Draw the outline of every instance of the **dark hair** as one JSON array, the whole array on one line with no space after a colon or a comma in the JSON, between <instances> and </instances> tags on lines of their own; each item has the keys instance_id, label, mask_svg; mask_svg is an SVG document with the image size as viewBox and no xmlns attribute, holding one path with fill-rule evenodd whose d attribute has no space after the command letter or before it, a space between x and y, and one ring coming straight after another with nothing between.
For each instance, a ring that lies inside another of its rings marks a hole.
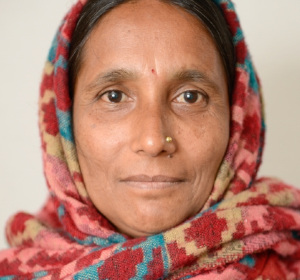
<instances>
[{"instance_id":1,"label":"dark hair","mask_svg":"<svg viewBox=\"0 0 300 280\"><path fill-rule=\"evenodd\" d=\"M179 6L203 22L207 29L213 37L221 57L226 74L229 93L230 96L233 87L235 68L235 56L232 36L226 21L219 7L211 0L160 0L166 3ZM106 13L116 7L127 2L131 2L133 0L88 0L81 13L71 41L70 49L69 68L69 78L70 96L73 97L73 90L80 67L83 48L91 32L101 17Z\"/></svg>"}]
</instances>

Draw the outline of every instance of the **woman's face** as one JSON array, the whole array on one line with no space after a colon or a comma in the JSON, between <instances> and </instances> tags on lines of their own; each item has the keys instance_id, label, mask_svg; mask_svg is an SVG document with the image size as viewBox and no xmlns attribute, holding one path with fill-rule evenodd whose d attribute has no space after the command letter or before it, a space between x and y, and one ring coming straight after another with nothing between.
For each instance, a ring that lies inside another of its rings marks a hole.
<instances>
[{"instance_id":1,"label":"woman's face","mask_svg":"<svg viewBox=\"0 0 300 280\"><path fill-rule=\"evenodd\" d=\"M229 136L229 110L227 84L220 57L210 35L197 19L178 7L152 0L144 0L125 4L114 9L102 18L91 34L85 46L80 70L75 87L74 114L74 131L78 157L87 191L96 208L112 222L121 232L134 237L154 234L170 228L199 212L211 192L217 172L225 152ZM173 138L172 142L166 142L167 135Z\"/></svg>"}]
</instances>

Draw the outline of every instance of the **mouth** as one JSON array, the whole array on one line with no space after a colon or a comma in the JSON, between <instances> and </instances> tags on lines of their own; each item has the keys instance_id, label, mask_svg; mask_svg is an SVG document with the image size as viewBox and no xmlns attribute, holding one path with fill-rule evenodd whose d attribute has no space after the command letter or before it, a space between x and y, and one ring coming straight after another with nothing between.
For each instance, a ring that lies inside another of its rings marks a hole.
<instances>
[{"instance_id":1,"label":"mouth","mask_svg":"<svg viewBox=\"0 0 300 280\"><path fill-rule=\"evenodd\" d=\"M125 183L131 186L141 189L163 189L173 187L181 183L185 183L185 180L181 178L173 177L162 175L150 176L142 174L138 175L130 176L121 180L121 182Z\"/></svg>"}]
</instances>

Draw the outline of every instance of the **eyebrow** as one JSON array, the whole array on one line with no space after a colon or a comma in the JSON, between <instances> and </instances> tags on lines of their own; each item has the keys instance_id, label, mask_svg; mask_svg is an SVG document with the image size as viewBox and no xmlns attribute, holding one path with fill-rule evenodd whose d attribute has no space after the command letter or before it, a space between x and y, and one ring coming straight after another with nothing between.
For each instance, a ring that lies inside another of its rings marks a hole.
<instances>
[{"instance_id":1,"label":"eyebrow","mask_svg":"<svg viewBox=\"0 0 300 280\"><path fill-rule=\"evenodd\" d=\"M109 83L116 83L122 81L126 81L136 79L138 77L137 73L123 68L118 69L113 69L103 73L100 73L85 89L87 92L92 91L102 84ZM198 70L194 69L187 69L185 70L179 71L172 75L172 80L184 82L187 81L201 82L206 84L214 89L218 89L217 84L213 81L204 73Z\"/></svg>"},{"instance_id":2,"label":"eyebrow","mask_svg":"<svg viewBox=\"0 0 300 280\"><path fill-rule=\"evenodd\" d=\"M86 87L86 91L91 91L95 88L101 84L108 83L116 83L122 81L130 80L135 79L137 78L137 74L134 72L122 68L120 69L113 69L103 73L101 73Z\"/></svg>"},{"instance_id":3,"label":"eyebrow","mask_svg":"<svg viewBox=\"0 0 300 280\"><path fill-rule=\"evenodd\" d=\"M215 89L218 89L218 87L216 83L212 80L204 73L198 70L194 69L186 69L188 70L183 70L176 73L175 74L172 78L173 80L186 81L202 82Z\"/></svg>"}]
</instances>

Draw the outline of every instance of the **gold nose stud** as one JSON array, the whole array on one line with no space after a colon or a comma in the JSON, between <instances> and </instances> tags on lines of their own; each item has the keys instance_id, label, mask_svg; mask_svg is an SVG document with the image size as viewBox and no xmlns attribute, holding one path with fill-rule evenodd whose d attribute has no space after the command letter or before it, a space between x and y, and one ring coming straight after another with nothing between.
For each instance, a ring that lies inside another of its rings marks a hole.
<instances>
[{"instance_id":1,"label":"gold nose stud","mask_svg":"<svg viewBox=\"0 0 300 280\"><path fill-rule=\"evenodd\" d=\"M172 137L168 136L166 138L166 142L169 143L171 143L173 141Z\"/></svg>"}]
</instances>

